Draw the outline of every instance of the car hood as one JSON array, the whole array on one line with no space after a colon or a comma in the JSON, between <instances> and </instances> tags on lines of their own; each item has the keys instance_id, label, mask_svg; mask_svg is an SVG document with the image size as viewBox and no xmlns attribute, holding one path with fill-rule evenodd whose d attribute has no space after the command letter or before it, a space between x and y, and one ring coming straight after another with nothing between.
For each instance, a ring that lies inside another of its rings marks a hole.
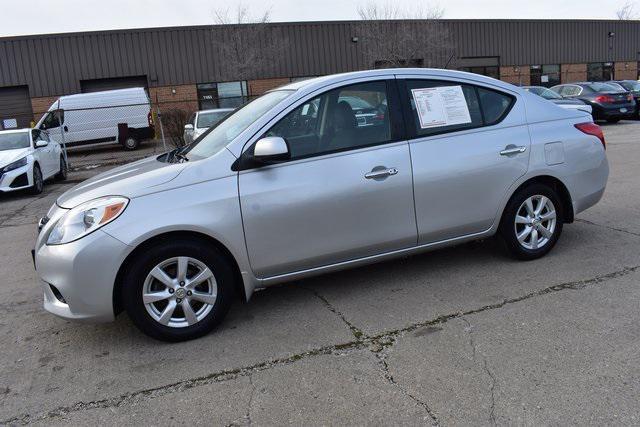
<instances>
[{"instance_id":1,"label":"car hood","mask_svg":"<svg viewBox=\"0 0 640 427\"><path fill-rule=\"evenodd\" d=\"M558 105L586 105L583 101L575 99L552 99L551 102Z\"/></svg>"},{"instance_id":2,"label":"car hood","mask_svg":"<svg viewBox=\"0 0 640 427\"><path fill-rule=\"evenodd\" d=\"M167 163L159 161L156 157L151 157L123 166L105 172L89 179L75 186L60 196L57 201L58 206L65 208L72 208L84 202L104 196L115 195L133 198L154 191L154 187L167 183L177 177L187 165L186 163Z\"/></svg>"},{"instance_id":3,"label":"car hood","mask_svg":"<svg viewBox=\"0 0 640 427\"><path fill-rule=\"evenodd\" d=\"M16 149L0 151L0 168L4 167L13 162L29 154L30 150L29 148L23 148L21 149Z\"/></svg>"}]
</instances>

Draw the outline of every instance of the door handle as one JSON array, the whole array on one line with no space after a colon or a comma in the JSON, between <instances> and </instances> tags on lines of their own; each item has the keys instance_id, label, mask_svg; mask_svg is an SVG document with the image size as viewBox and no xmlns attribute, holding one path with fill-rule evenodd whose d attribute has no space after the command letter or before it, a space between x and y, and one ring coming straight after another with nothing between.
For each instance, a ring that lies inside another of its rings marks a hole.
<instances>
[{"instance_id":1,"label":"door handle","mask_svg":"<svg viewBox=\"0 0 640 427\"><path fill-rule=\"evenodd\" d=\"M396 175L399 171L395 168L374 167L371 172L365 174L364 177L367 179L383 179L389 176Z\"/></svg>"},{"instance_id":2,"label":"door handle","mask_svg":"<svg viewBox=\"0 0 640 427\"><path fill-rule=\"evenodd\" d=\"M523 153L525 152L527 148L526 146L522 146L508 145L504 150L500 151L500 155L505 156L516 154Z\"/></svg>"}]
</instances>

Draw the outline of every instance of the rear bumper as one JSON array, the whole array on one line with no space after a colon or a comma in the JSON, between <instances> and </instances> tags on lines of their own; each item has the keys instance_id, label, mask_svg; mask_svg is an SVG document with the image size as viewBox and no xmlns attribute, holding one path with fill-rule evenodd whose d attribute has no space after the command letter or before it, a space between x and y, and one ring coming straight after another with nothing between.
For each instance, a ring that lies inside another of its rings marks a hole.
<instances>
[{"instance_id":1,"label":"rear bumper","mask_svg":"<svg viewBox=\"0 0 640 427\"><path fill-rule=\"evenodd\" d=\"M634 117L636 114L637 105L633 104L621 104L614 107L609 106L605 107L600 105L593 108L594 119L625 119ZM621 111L621 109L626 109L626 111Z\"/></svg>"}]
</instances>

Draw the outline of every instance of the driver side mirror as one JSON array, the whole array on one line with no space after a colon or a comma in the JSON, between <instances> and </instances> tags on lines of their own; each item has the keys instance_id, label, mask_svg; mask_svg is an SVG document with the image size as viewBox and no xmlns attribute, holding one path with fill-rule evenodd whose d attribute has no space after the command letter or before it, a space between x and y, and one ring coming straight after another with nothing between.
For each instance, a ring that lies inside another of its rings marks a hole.
<instances>
[{"instance_id":1,"label":"driver side mirror","mask_svg":"<svg viewBox=\"0 0 640 427\"><path fill-rule=\"evenodd\" d=\"M257 141L254 147L253 159L261 163L266 164L278 163L279 162L289 160L291 157L287 142L282 137L266 137Z\"/></svg>"},{"instance_id":2,"label":"driver side mirror","mask_svg":"<svg viewBox=\"0 0 640 427\"><path fill-rule=\"evenodd\" d=\"M194 129L194 128L193 124L187 124L184 126L184 130L187 131L193 131Z\"/></svg>"},{"instance_id":3,"label":"driver side mirror","mask_svg":"<svg viewBox=\"0 0 640 427\"><path fill-rule=\"evenodd\" d=\"M38 148L46 147L48 144L48 142L44 140L39 140L35 141L35 147Z\"/></svg>"}]
</instances>

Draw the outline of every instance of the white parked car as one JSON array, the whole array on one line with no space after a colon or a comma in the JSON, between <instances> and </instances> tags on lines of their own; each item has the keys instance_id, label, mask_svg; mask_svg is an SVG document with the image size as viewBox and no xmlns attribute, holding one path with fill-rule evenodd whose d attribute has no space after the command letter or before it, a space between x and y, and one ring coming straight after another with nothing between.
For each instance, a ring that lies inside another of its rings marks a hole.
<instances>
[{"instance_id":1,"label":"white parked car","mask_svg":"<svg viewBox=\"0 0 640 427\"><path fill-rule=\"evenodd\" d=\"M71 147L85 145L121 143L126 150L133 150L138 148L140 142L154 137L155 133L150 101L143 87L62 96L50 106L48 112L37 123L36 128L49 131L50 137L59 143L63 143L61 133L64 133L64 143Z\"/></svg>"},{"instance_id":2,"label":"white parked car","mask_svg":"<svg viewBox=\"0 0 640 427\"><path fill-rule=\"evenodd\" d=\"M219 109L214 109L198 111L192 114L184 128L183 136L186 144L190 144L209 128L217 124L235 110L231 108L221 108Z\"/></svg>"},{"instance_id":3,"label":"white parked car","mask_svg":"<svg viewBox=\"0 0 640 427\"><path fill-rule=\"evenodd\" d=\"M13 130L0 131L0 192L6 192L30 188L34 194L40 194L43 190L44 181L53 177L66 180L67 168L64 155L59 144L51 140L47 132L37 129L20 129Z\"/></svg>"}]
</instances>

